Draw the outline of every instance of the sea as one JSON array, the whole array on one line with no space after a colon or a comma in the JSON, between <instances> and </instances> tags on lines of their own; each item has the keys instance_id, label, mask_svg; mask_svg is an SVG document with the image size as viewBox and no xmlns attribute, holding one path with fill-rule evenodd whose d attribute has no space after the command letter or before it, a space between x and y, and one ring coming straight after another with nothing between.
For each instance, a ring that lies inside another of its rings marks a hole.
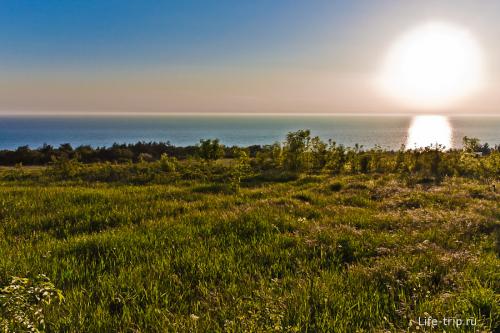
<instances>
[{"instance_id":1,"label":"sea","mask_svg":"<svg viewBox=\"0 0 500 333\"><path fill-rule=\"evenodd\" d=\"M463 136L476 137L492 146L500 145L500 115L463 116L423 115L230 115L163 115L129 116L123 115L99 116L10 116L0 116L0 149L13 149L27 145L34 149L48 143L56 147L64 143L69 143L74 147L81 145L90 145L94 147L110 146L114 143L134 143L140 141L168 142L177 146L196 145L202 139L219 139L224 145L233 146L265 145L284 141L287 133L301 129L309 129L312 136L318 136L326 141L330 139L345 146L362 145L366 149L378 146L387 149L398 149L403 145L410 148L439 144L449 148L460 148Z\"/></svg>"}]
</instances>

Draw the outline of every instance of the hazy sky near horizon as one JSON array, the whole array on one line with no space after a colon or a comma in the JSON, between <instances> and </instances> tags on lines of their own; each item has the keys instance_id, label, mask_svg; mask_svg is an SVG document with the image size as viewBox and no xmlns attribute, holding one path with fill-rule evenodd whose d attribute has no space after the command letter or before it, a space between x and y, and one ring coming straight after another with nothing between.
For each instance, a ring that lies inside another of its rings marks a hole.
<instances>
[{"instance_id":1,"label":"hazy sky near horizon","mask_svg":"<svg viewBox=\"0 0 500 333\"><path fill-rule=\"evenodd\" d=\"M357 113L410 111L381 95L373 86L373 80L391 43L404 32L426 21L435 20L453 23L469 30L481 45L485 56L486 81L482 91L444 112L461 112L498 113L500 102L500 1L488 0L423 0L295 1L273 0L236 1L224 0L213 1L191 0L168 1L76 0L2 0L0 4L0 113L139 112L230 112Z\"/></svg>"}]
</instances>

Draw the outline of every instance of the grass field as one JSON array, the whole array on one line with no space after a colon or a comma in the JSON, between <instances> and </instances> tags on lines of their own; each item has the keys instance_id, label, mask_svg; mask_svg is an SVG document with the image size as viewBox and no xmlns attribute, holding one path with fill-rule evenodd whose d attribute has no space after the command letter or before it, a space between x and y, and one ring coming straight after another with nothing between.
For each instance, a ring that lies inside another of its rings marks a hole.
<instances>
[{"instance_id":1,"label":"grass field","mask_svg":"<svg viewBox=\"0 0 500 333\"><path fill-rule=\"evenodd\" d=\"M323 174L271 181L263 180L243 183L239 192L228 191L222 184L195 180L179 180L166 184L125 185L116 183L55 181L47 183L3 178L0 187L0 286L9 284L11 276L29 277L45 273L66 298L46 307L47 331L89 332L244 331L336 332L373 331L414 331L423 317L464 319L464 325L446 327L446 331L500 331L499 195L484 181L455 177L445 178L440 184L430 183L410 185L397 175L327 175ZM476 319L475 326L465 324L465 319Z\"/></svg>"}]
</instances>

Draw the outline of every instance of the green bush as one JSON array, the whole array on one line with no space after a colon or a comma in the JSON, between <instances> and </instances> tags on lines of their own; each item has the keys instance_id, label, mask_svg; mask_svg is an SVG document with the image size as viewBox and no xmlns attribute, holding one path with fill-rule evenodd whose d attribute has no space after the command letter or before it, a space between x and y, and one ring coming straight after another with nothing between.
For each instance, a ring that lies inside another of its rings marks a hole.
<instances>
[{"instance_id":1,"label":"green bush","mask_svg":"<svg viewBox=\"0 0 500 333\"><path fill-rule=\"evenodd\" d=\"M159 165L160 163L160 169L165 172L175 172L177 168L177 161L175 158L171 158L166 154L162 154L160 158Z\"/></svg>"},{"instance_id":2,"label":"green bush","mask_svg":"<svg viewBox=\"0 0 500 333\"><path fill-rule=\"evenodd\" d=\"M39 332L44 331L46 326L44 312L46 309L54 300L61 303L63 299L62 292L56 288L45 275L37 275L34 279L13 277L10 284L0 289L0 329L4 332Z\"/></svg>"},{"instance_id":3,"label":"green bush","mask_svg":"<svg viewBox=\"0 0 500 333\"><path fill-rule=\"evenodd\" d=\"M216 160L224 156L224 146L220 144L218 139L209 139L205 140L201 139L198 151L200 157L207 161L211 161Z\"/></svg>"}]
</instances>

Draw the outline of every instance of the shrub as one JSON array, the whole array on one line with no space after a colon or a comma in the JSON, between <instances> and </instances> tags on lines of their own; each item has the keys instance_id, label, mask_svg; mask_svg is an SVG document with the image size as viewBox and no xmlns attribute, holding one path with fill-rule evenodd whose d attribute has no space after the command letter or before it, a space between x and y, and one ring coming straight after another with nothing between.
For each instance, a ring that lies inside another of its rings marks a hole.
<instances>
[{"instance_id":1,"label":"shrub","mask_svg":"<svg viewBox=\"0 0 500 333\"><path fill-rule=\"evenodd\" d=\"M230 179L231 187L235 192L239 192L242 178L246 176L250 169L250 165L248 156L245 151L238 152L239 157L236 165L232 167L231 172Z\"/></svg>"},{"instance_id":2,"label":"shrub","mask_svg":"<svg viewBox=\"0 0 500 333\"><path fill-rule=\"evenodd\" d=\"M330 140L329 142L327 162L326 167L331 173L336 174L340 173L344 166L346 162L346 150L343 145L338 145L334 141Z\"/></svg>"},{"instance_id":3,"label":"shrub","mask_svg":"<svg viewBox=\"0 0 500 333\"><path fill-rule=\"evenodd\" d=\"M340 191L343 187L343 184L339 182L335 182L331 184L330 185L329 187L331 191L336 192Z\"/></svg>"},{"instance_id":4,"label":"shrub","mask_svg":"<svg viewBox=\"0 0 500 333\"><path fill-rule=\"evenodd\" d=\"M76 160L72 159L68 159L64 157L60 158L53 158L51 168L48 169L48 173L53 175L62 179L69 179L73 178L78 175L82 167L82 164Z\"/></svg>"},{"instance_id":5,"label":"shrub","mask_svg":"<svg viewBox=\"0 0 500 333\"><path fill-rule=\"evenodd\" d=\"M4 332L37 332L44 331L45 327L44 311L49 304L54 300L62 303L63 297L62 292L56 288L45 275L39 275L33 279L13 277L10 284L0 290L0 329Z\"/></svg>"},{"instance_id":6,"label":"shrub","mask_svg":"<svg viewBox=\"0 0 500 333\"><path fill-rule=\"evenodd\" d=\"M260 170L279 169L283 164L283 151L281 145L278 143L274 143L276 144L263 146L262 149L256 153L256 157L254 161L254 166L258 167Z\"/></svg>"},{"instance_id":7,"label":"shrub","mask_svg":"<svg viewBox=\"0 0 500 333\"><path fill-rule=\"evenodd\" d=\"M199 156L205 160L208 161L212 160L216 160L224 156L224 145L220 144L218 139L211 139L203 140L204 139L200 140L199 151Z\"/></svg>"},{"instance_id":8,"label":"shrub","mask_svg":"<svg viewBox=\"0 0 500 333\"><path fill-rule=\"evenodd\" d=\"M176 171L177 161L175 158L171 158L165 153L161 155L159 163L160 163L160 169L165 172L174 172Z\"/></svg>"},{"instance_id":9,"label":"shrub","mask_svg":"<svg viewBox=\"0 0 500 333\"><path fill-rule=\"evenodd\" d=\"M308 170L311 166L311 160L309 152L311 138L310 137L310 130L298 130L300 131L292 132L288 133L284 148L285 155L284 158L284 165L286 170L295 171L304 171Z\"/></svg>"}]
</instances>

